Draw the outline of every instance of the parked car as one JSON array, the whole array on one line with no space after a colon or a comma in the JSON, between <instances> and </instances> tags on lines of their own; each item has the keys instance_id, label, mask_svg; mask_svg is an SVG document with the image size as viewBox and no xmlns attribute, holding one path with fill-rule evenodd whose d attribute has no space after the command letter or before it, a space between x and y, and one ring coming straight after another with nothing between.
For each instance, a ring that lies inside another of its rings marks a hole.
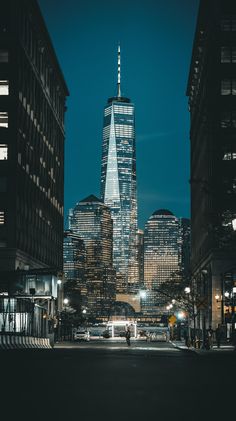
<instances>
[{"instance_id":1,"label":"parked car","mask_svg":"<svg viewBox=\"0 0 236 421\"><path fill-rule=\"evenodd\" d=\"M152 341L162 341L166 342L167 340L167 332L163 331L155 331L157 332L153 332L149 334L149 340Z\"/></svg>"},{"instance_id":2,"label":"parked car","mask_svg":"<svg viewBox=\"0 0 236 421\"><path fill-rule=\"evenodd\" d=\"M89 341L90 339L90 332L88 330L82 329L84 330L77 330L74 334L74 340L77 341L81 340L82 341Z\"/></svg>"}]
</instances>

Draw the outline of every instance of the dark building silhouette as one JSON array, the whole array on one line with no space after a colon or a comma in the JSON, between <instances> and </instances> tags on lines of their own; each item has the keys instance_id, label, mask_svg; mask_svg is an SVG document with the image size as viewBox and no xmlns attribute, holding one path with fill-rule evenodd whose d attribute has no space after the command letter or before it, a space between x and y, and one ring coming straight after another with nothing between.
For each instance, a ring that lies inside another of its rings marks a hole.
<instances>
[{"instance_id":1,"label":"dark building silhouette","mask_svg":"<svg viewBox=\"0 0 236 421\"><path fill-rule=\"evenodd\" d=\"M190 272L190 267L191 245L191 232L190 219L186 218L180 218L179 220L180 232L180 265L181 271L184 277L188 277Z\"/></svg>"},{"instance_id":2,"label":"dark building silhouette","mask_svg":"<svg viewBox=\"0 0 236 421\"><path fill-rule=\"evenodd\" d=\"M65 100L69 93L60 68L45 24L36 0L10 0L1 4L0 21L0 290L11 294L18 290L27 294L30 290L37 294L56 297L56 273L63 268L63 217L64 195L64 141L65 135L64 126Z\"/></svg>"},{"instance_id":3,"label":"dark building silhouette","mask_svg":"<svg viewBox=\"0 0 236 421\"><path fill-rule=\"evenodd\" d=\"M65 134L64 129L65 97L69 94L45 25L36 1L32 0L15 1L11 0L1 5L0 28L0 264L1 270L11 270L22 269L26 266L30 268L54 268L63 269L63 243L64 143Z\"/></svg>"},{"instance_id":4,"label":"dark building silhouette","mask_svg":"<svg viewBox=\"0 0 236 421\"><path fill-rule=\"evenodd\" d=\"M235 276L232 275L231 287L225 285L225 278L229 279L228 272L234 273L236 258L236 237L233 229L236 216L236 72L236 2L225 0L201 0L200 3L187 90L191 119L191 129L190 133L191 149L191 215L192 255L191 262L194 282L198 296L204 299L199 307L201 327L211 324L216 327L218 323L225 323L224 309L227 302L225 298L229 293L232 306L234 298L233 288Z\"/></svg>"}]
</instances>

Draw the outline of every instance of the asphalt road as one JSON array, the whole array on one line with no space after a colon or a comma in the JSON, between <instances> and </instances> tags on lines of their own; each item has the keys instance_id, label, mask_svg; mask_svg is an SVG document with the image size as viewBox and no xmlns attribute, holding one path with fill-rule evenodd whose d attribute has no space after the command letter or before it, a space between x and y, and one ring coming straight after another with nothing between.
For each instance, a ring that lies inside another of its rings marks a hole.
<instances>
[{"instance_id":1,"label":"asphalt road","mask_svg":"<svg viewBox=\"0 0 236 421\"><path fill-rule=\"evenodd\" d=\"M231 352L198 355L189 351L180 351L167 344L133 343L129 349L125 343L90 343L86 344L63 344L52 350L40 350L4 351L0 353L1 369L1 413L6 413L6 420L30 419L35 420L52 420L65 419L110 421L117 420L182 420L212 420L235 419L236 354Z\"/></svg>"}]
</instances>

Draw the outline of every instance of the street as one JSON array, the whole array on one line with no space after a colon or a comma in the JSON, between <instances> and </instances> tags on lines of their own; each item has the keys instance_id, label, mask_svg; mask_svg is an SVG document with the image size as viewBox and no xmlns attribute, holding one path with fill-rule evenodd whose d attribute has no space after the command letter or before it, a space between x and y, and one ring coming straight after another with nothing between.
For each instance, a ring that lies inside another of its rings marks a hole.
<instances>
[{"instance_id":1,"label":"street","mask_svg":"<svg viewBox=\"0 0 236 421\"><path fill-rule=\"evenodd\" d=\"M31 413L33 419L60 419L74 417L79 420L139 420L143 419L184 420L219 420L224 416L233 416L234 410L233 404L235 393L234 384L236 372L236 357L233 352L198 355L193 352L179 350L167 343L133 343L129 349L125 343L82 343L72 344L62 344L52 350L21 350L4 351L0 353L2 370L1 393L1 401L9 411L8 419L21 418Z\"/></svg>"}]
</instances>

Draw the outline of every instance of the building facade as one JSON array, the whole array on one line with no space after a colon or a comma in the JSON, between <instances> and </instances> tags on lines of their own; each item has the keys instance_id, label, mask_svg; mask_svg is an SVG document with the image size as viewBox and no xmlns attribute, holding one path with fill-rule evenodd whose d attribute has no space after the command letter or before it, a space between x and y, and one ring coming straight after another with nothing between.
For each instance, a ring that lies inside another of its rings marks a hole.
<instances>
[{"instance_id":1,"label":"building facade","mask_svg":"<svg viewBox=\"0 0 236 421\"><path fill-rule=\"evenodd\" d=\"M84 241L80 237L79 235L70 230L64 232L63 258L64 262L63 266L64 280L64 293L65 297L69 299L70 306L75 309L77 313L82 313L83 309L87 308L87 291L85 271L86 263L86 253Z\"/></svg>"},{"instance_id":2,"label":"building facade","mask_svg":"<svg viewBox=\"0 0 236 421\"><path fill-rule=\"evenodd\" d=\"M190 269L191 248L191 224L190 219L186 218L180 218L179 220L180 234L180 266L182 274L185 278L185 279L189 278L191 267Z\"/></svg>"},{"instance_id":3,"label":"building facade","mask_svg":"<svg viewBox=\"0 0 236 421\"><path fill-rule=\"evenodd\" d=\"M225 312L229 314L232 326L234 318L235 280L236 239L234 229L234 221L236 217L236 146L235 141L236 129L236 1L224 0L207 0L200 2L191 62L187 91L191 120L190 140L191 144L191 206L192 256L191 261L193 281L196 285L197 293L205 302L204 308L199 309L200 316L198 321L203 331L209 324L215 328L219 324L226 325ZM227 279L232 279L231 286L226 286ZM230 299L226 300L225 292Z\"/></svg>"},{"instance_id":4,"label":"building facade","mask_svg":"<svg viewBox=\"0 0 236 421\"><path fill-rule=\"evenodd\" d=\"M11 0L1 5L0 24L0 280L0 290L12 294L18 289L28 295L30 286L39 294L52 295L56 290L55 285L57 272L63 268L63 217L64 195L64 144L65 134L64 125L65 103L68 90L60 68L40 10L35 0ZM51 275L51 288L46 284ZM46 288L42 288L45 279Z\"/></svg>"},{"instance_id":5,"label":"building facade","mask_svg":"<svg viewBox=\"0 0 236 421\"><path fill-rule=\"evenodd\" d=\"M136 264L136 252L135 248L137 225L137 198L136 175L136 156L135 133L135 113L134 106L129 99L122 96L120 86L120 47L118 50L118 73L117 96L109 98L104 110L102 155L101 176L101 197L105 204L110 208L113 222L113 263L117 273L118 285L118 289L124 293L128 292L129 284L133 284L138 281L137 276L137 271L133 268Z\"/></svg>"},{"instance_id":6,"label":"building facade","mask_svg":"<svg viewBox=\"0 0 236 421\"><path fill-rule=\"evenodd\" d=\"M181 237L179 219L174 216L173 213L165 209L160 209L153 213L145 225L144 236L144 285L146 290L146 294L142 300L142 309L144 314L152 314L154 315L166 313L166 297L163 297L158 291L162 283L171 281L176 282L180 282L179 272L181 268Z\"/></svg>"},{"instance_id":7,"label":"building facade","mask_svg":"<svg viewBox=\"0 0 236 421\"><path fill-rule=\"evenodd\" d=\"M82 239L85 245L86 260L85 263L85 276L87 292L87 299L88 315L92 317L104 317L109 316L112 305L115 299L115 288L116 280L115 273L112 262L112 222L110 210L102 201L95 196L92 195L79 202L70 214L70 219L69 228Z\"/></svg>"}]
</instances>

